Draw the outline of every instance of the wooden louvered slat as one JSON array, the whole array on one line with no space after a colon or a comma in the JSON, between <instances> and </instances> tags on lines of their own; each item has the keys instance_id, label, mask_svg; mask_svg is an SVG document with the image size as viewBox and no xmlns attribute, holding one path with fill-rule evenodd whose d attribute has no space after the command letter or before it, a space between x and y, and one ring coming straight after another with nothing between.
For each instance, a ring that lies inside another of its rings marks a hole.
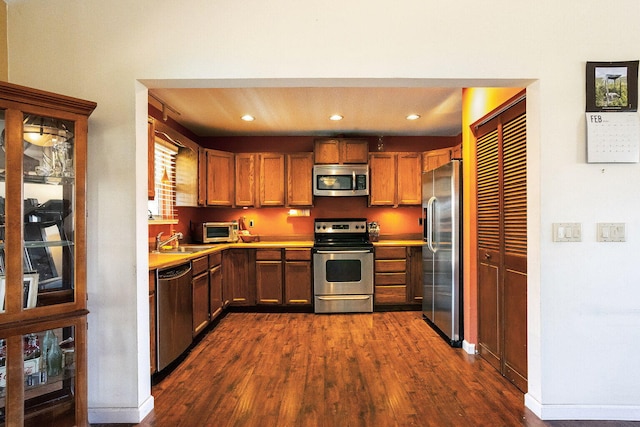
<instances>
[{"instance_id":1,"label":"wooden louvered slat","mask_svg":"<svg viewBox=\"0 0 640 427\"><path fill-rule=\"evenodd\" d=\"M504 245L506 254L510 254L526 256L527 248L527 224L526 173L526 115L524 113L510 121L503 126L503 173L504 223Z\"/></svg>"},{"instance_id":2,"label":"wooden louvered slat","mask_svg":"<svg viewBox=\"0 0 640 427\"><path fill-rule=\"evenodd\" d=\"M477 174L478 183L477 202L477 218L478 244L480 248L494 250L498 250L500 243L499 187L498 162L498 133L496 129L478 139L477 158L477 163L478 167Z\"/></svg>"}]
</instances>

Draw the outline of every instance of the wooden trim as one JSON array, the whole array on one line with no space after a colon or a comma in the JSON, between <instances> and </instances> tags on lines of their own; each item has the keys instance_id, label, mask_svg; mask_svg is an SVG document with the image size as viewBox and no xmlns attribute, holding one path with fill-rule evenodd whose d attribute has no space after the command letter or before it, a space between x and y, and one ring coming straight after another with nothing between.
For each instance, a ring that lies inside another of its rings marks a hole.
<instances>
[{"instance_id":1,"label":"wooden trim","mask_svg":"<svg viewBox=\"0 0 640 427\"><path fill-rule=\"evenodd\" d=\"M62 95L5 82L0 82L0 100L11 103L26 104L62 111L88 116L93 112L97 105L95 102L80 99Z\"/></svg>"}]
</instances>

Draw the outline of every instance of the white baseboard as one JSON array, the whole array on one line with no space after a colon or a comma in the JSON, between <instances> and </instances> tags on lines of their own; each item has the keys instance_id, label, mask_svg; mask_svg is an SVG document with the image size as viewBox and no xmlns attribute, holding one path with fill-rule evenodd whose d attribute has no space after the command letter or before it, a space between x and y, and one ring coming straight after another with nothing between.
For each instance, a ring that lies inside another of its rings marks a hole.
<instances>
[{"instance_id":1,"label":"white baseboard","mask_svg":"<svg viewBox=\"0 0 640 427\"><path fill-rule=\"evenodd\" d=\"M462 345L463 350L467 352L469 354L475 355L476 353L475 343L471 343L465 340L463 340Z\"/></svg>"},{"instance_id":2,"label":"white baseboard","mask_svg":"<svg viewBox=\"0 0 640 427\"><path fill-rule=\"evenodd\" d=\"M529 409L542 420L604 420L627 421L640 421L640 406L636 405L584 405L542 404L528 394L525 394L525 406Z\"/></svg>"},{"instance_id":3,"label":"white baseboard","mask_svg":"<svg viewBox=\"0 0 640 427\"><path fill-rule=\"evenodd\" d=\"M149 396L140 407L136 408L132 407L124 408L89 408L88 410L89 424L127 424L131 423L136 424L140 423L154 408L154 400L153 396Z\"/></svg>"}]
</instances>

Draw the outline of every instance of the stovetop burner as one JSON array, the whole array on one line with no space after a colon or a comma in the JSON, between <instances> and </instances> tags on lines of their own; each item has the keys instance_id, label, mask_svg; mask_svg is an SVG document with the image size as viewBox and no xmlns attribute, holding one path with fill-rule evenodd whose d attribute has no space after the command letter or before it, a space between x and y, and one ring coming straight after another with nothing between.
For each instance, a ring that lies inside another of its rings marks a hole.
<instances>
[{"instance_id":1,"label":"stovetop burner","mask_svg":"<svg viewBox=\"0 0 640 427\"><path fill-rule=\"evenodd\" d=\"M342 247L369 248L373 246L369 241L367 229L367 222L366 218L318 218L314 220L314 247L322 247L337 248Z\"/></svg>"}]
</instances>

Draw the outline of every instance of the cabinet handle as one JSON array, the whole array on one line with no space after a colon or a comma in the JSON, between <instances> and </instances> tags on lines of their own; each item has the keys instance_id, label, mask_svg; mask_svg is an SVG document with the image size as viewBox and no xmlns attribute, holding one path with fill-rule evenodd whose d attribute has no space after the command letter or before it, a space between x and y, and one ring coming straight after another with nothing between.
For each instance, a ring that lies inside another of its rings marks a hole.
<instances>
[{"instance_id":1,"label":"cabinet handle","mask_svg":"<svg viewBox=\"0 0 640 427\"><path fill-rule=\"evenodd\" d=\"M484 256L485 258L486 259L491 259L491 254L487 253L486 252Z\"/></svg>"}]
</instances>

